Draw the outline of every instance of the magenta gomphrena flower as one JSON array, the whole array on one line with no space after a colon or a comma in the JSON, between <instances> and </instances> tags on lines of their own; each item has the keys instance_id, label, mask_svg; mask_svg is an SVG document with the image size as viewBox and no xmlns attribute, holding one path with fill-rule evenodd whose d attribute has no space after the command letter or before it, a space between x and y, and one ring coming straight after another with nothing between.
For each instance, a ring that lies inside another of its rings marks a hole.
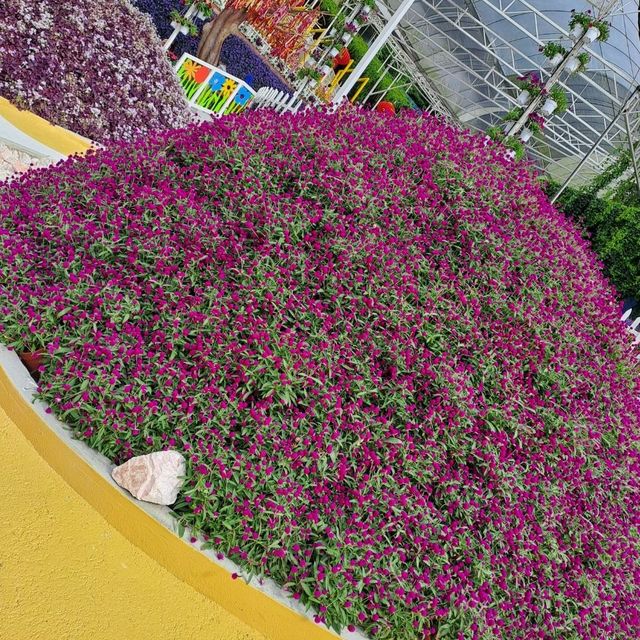
<instances>
[{"instance_id":1,"label":"magenta gomphrena flower","mask_svg":"<svg viewBox=\"0 0 640 640\"><path fill-rule=\"evenodd\" d=\"M505 161L501 147L416 114L390 118L357 111L283 117L261 110L193 129L162 133L33 173L0 190L0 339L19 350L45 349L39 394L83 440L116 461L163 448L183 451L189 474L175 509L182 525L209 538L204 545L237 562L247 574L273 578L335 630L359 628L376 639L627 639L640 637L640 495L638 375L614 293L577 229L549 205L529 167Z\"/></svg>"},{"instance_id":2,"label":"magenta gomphrena flower","mask_svg":"<svg viewBox=\"0 0 640 640\"><path fill-rule=\"evenodd\" d=\"M4 70L0 77L0 94L21 108L28 109L49 120L98 142L113 140L132 140L155 130L186 125L193 121L184 96L149 17L135 9L127 0L96 2L92 0L3 0L0 4L0 67Z\"/></svg>"}]
</instances>

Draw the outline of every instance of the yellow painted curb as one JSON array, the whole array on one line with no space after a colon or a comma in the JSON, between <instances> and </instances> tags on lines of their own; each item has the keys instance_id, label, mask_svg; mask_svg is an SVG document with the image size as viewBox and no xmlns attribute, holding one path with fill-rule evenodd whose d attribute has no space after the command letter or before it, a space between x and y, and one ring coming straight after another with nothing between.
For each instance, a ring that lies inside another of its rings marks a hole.
<instances>
[{"instance_id":1,"label":"yellow painted curb","mask_svg":"<svg viewBox=\"0 0 640 640\"><path fill-rule=\"evenodd\" d=\"M4 368L0 367L0 397L3 410L31 443L34 448L61 477L114 528L164 568L251 627L271 640L336 640L335 636L303 616L248 585L240 579L232 580L228 572L168 530L112 486L96 471L68 447L48 426L19 393L9 378Z\"/></svg>"},{"instance_id":2,"label":"yellow painted curb","mask_svg":"<svg viewBox=\"0 0 640 640\"><path fill-rule=\"evenodd\" d=\"M68 155L85 152L92 147L91 141L84 138L61 127L52 124L29 111L20 110L7 100L0 97L0 115L16 128L40 143L64 155Z\"/></svg>"}]
</instances>

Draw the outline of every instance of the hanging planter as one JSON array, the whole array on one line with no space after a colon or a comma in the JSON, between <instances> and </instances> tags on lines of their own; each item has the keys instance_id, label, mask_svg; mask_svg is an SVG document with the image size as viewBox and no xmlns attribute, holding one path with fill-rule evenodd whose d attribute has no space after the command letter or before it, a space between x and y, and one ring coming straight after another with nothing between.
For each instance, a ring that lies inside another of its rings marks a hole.
<instances>
[{"instance_id":1,"label":"hanging planter","mask_svg":"<svg viewBox=\"0 0 640 640\"><path fill-rule=\"evenodd\" d=\"M572 14L569 23L570 33L571 37L577 40L584 35L586 40L590 42L597 40L603 42L608 39L610 31L610 24L605 21L599 20L595 20L590 10L579 12L572 10Z\"/></svg>"},{"instance_id":2,"label":"hanging planter","mask_svg":"<svg viewBox=\"0 0 640 640\"><path fill-rule=\"evenodd\" d=\"M312 68L316 66L317 62L313 57L308 57L304 63L304 66L308 68Z\"/></svg>"},{"instance_id":3,"label":"hanging planter","mask_svg":"<svg viewBox=\"0 0 640 640\"><path fill-rule=\"evenodd\" d=\"M522 106L526 106L529 103L531 96L530 92L527 90L522 90L518 95L516 100L518 105Z\"/></svg>"},{"instance_id":4,"label":"hanging planter","mask_svg":"<svg viewBox=\"0 0 640 640\"><path fill-rule=\"evenodd\" d=\"M551 66L556 66L561 63L564 58L567 54L567 49L558 43L554 42L549 42L539 49L545 56L548 59Z\"/></svg>"},{"instance_id":5,"label":"hanging planter","mask_svg":"<svg viewBox=\"0 0 640 640\"><path fill-rule=\"evenodd\" d=\"M563 54L559 53L558 53L553 56L553 57L549 59L550 64L554 67L560 64L564 58Z\"/></svg>"},{"instance_id":6,"label":"hanging planter","mask_svg":"<svg viewBox=\"0 0 640 640\"><path fill-rule=\"evenodd\" d=\"M329 32L328 35L330 37L335 38L337 35L337 31L336 27L332 27Z\"/></svg>"},{"instance_id":7,"label":"hanging planter","mask_svg":"<svg viewBox=\"0 0 640 640\"><path fill-rule=\"evenodd\" d=\"M328 65L326 64L321 67L320 71L323 77L328 75L332 70L332 68Z\"/></svg>"},{"instance_id":8,"label":"hanging planter","mask_svg":"<svg viewBox=\"0 0 640 640\"><path fill-rule=\"evenodd\" d=\"M361 14L365 15L365 16L369 14L371 11L371 7L367 5L364 5L361 10Z\"/></svg>"},{"instance_id":9,"label":"hanging planter","mask_svg":"<svg viewBox=\"0 0 640 640\"><path fill-rule=\"evenodd\" d=\"M600 30L595 26L590 26L587 30L585 36L586 40L590 43L593 42L600 37Z\"/></svg>"},{"instance_id":10,"label":"hanging planter","mask_svg":"<svg viewBox=\"0 0 640 640\"><path fill-rule=\"evenodd\" d=\"M341 40L345 45L349 45L353 39L353 35L351 33L345 32L342 36Z\"/></svg>"},{"instance_id":11,"label":"hanging planter","mask_svg":"<svg viewBox=\"0 0 640 640\"><path fill-rule=\"evenodd\" d=\"M584 28L581 24L577 24L570 30L569 35L572 39L577 40L581 37L584 32Z\"/></svg>"},{"instance_id":12,"label":"hanging planter","mask_svg":"<svg viewBox=\"0 0 640 640\"><path fill-rule=\"evenodd\" d=\"M340 51L337 47L332 47L330 51L329 52L329 57L333 59L334 58L335 58L339 55Z\"/></svg>"},{"instance_id":13,"label":"hanging planter","mask_svg":"<svg viewBox=\"0 0 640 640\"><path fill-rule=\"evenodd\" d=\"M547 98L539 112L544 116L549 116L558 108L558 103L552 98Z\"/></svg>"},{"instance_id":14,"label":"hanging planter","mask_svg":"<svg viewBox=\"0 0 640 640\"><path fill-rule=\"evenodd\" d=\"M523 143L527 143L533 135L533 131L529 128L525 127L521 130L520 135L520 139Z\"/></svg>"},{"instance_id":15,"label":"hanging planter","mask_svg":"<svg viewBox=\"0 0 640 640\"><path fill-rule=\"evenodd\" d=\"M577 71L578 70L580 66L580 62L577 57L573 56L571 56L567 61L565 68L569 73L573 73Z\"/></svg>"}]
</instances>

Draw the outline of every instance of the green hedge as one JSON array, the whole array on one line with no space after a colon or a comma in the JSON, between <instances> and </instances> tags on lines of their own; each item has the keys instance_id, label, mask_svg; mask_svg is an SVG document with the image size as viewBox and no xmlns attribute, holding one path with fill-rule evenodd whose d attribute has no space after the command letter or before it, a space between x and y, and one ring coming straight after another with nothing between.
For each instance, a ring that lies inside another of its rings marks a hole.
<instances>
[{"instance_id":1,"label":"green hedge","mask_svg":"<svg viewBox=\"0 0 640 640\"><path fill-rule=\"evenodd\" d=\"M614 285L622 297L632 297L640 300L640 197L634 177L623 181L603 197L596 196L601 189L605 189L630 166L630 157L628 153L621 153L618 159L589 184L583 187L566 189L557 200L556 204L562 211L582 225L589 235L592 247L604 264L605 274ZM547 192L550 196L556 193L559 187L558 183L548 183Z\"/></svg>"},{"instance_id":2,"label":"green hedge","mask_svg":"<svg viewBox=\"0 0 640 640\"><path fill-rule=\"evenodd\" d=\"M382 90L390 88L395 80L389 72L383 70L383 63L377 55L366 68L364 75L369 78L369 83L363 92L359 96L357 100L359 102L363 101L368 89L379 81L377 88ZM393 103L396 108L411 106L411 100L404 89L392 88L384 94L384 99ZM362 59L369 48L367 43L361 36L356 35L348 46L351 57L356 63Z\"/></svg>"}]
</instances>

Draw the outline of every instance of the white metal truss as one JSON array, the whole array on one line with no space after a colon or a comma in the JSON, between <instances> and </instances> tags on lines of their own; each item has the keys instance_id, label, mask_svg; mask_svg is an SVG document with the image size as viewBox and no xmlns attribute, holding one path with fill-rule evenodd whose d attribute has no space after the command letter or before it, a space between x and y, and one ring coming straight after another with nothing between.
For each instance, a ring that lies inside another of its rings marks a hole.
<instances>
[{"instance_id":1,"label":"white metal truss","mask_svg":"<svg viewBox=\"0 0 640 640\"><path fill-rule=\"evenodd\" d=\"M572 48L568 33L569 5L564 13L556 7L552 12L539 7L545 1L509 0L416 0L389 43L395 53L398 49L428 81L428 99L433 100L433 93L439 94L434 111L451 114L464 125L476 130L484 130L500 121L503 115L516 105L517 90L514 80L525 72L536 72L544 82L552 72L538 48L550 41L564 40L565 47ZM561 77L560 84L570 98L567 113L549 119L544 136L528 146L530 157L556 177L564 177L585 156L589 156L585 166L592 173L599 172L617 148L633 142L640 134L640 113L632 109L628 112L630 139L625 118L616 118L629 93L635 89L640 77L640 44L637 33L637 0L620 0L613 13L612 36L607 44L595 43L586 47L592 58L586 73ZM379 9L382 16L393 11L399 0L379 0Z\"/></svg>"}]
</instances>

